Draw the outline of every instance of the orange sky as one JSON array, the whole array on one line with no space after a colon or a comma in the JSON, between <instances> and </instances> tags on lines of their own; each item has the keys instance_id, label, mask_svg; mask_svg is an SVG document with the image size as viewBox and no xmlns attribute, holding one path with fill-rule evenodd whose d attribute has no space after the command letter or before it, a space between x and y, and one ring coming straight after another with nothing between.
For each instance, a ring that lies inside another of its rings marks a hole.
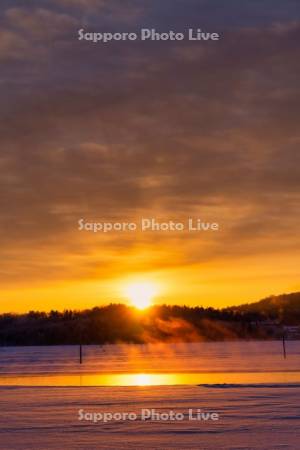
<instances>
[{"instance_id":1,"label":"orange sky","mask_svg":"<svg viewBox=\"0 0 300 450\"><path fill-rule=\"evenodd\" d=\"M93 0L71 2L45 1L42 9L36 0L29 0L24 7L16 1L2 1L0 31L1 93L0 116L0 173L1 187L0 232L1 248L0 271L0 312L91 307L113 301L129 301L124 294L123 284L141 279L159 286L154 302L221 307L260 299L268 295L299 290L300 245L299 214L299 88L299 21L293 2L288 0L284 9L266 2L254 2L248 9L236 0L229 1L226 10L187 0L174 3L153 1L150 7L142 0L129 11L124 2L114 0L97 9ZM200 19L202 28L223 35L219 42L114 42L107 45L78 41L76 34L79 28L135 30L152 23L159 29L198 27ZM80 218L90 222L138 222L151 217L158 221L186 222L189 217L219 224L219 231L197 232L129 232L93 233L77 229Z\"/></svg>"}]
</instances>

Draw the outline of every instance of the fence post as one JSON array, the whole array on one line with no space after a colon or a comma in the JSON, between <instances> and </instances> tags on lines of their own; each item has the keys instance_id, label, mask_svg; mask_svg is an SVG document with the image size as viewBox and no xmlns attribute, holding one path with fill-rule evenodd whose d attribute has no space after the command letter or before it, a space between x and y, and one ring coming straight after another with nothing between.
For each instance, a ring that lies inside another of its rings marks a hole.
<instances>
[{"instance_id":1,"label":"fence post","mask_svg":"<svg viewBox=\"0 0 300 450\"><path fill-rule=\"evenodd\" d=\"M79 354L80 364L82 364L82 345L80 342L79 350Z\"/></svg>"},{"instance_id":2,"label":"fence post","mask_svg":"<svg viewBox=\"0 0 300 450\"><path fill-rule=\"evenodd\" d=\"M283 346L283 356L285 360L286 358L286 351L285 338L285 334L283 330L282 342Z\"/></svg>"}]
</instances>

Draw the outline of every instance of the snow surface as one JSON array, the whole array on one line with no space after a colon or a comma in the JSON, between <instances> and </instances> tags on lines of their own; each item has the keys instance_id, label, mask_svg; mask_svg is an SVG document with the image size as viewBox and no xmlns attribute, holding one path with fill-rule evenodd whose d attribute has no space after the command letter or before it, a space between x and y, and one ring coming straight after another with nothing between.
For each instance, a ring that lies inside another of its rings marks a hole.
<instances>
[{"instance_id":1,"label":"snow surface","mask_svg":"<svg viewBox=\"0 0 300 450\"><path fill-rule=\"evenodd\" d=\"M208 387L200 386L131 387L33 388L0 388L0 449L26 450L63 449L67 450L120 449L204 449L248 450L265 449L298 449L300 440L299 424L300 414L299 410L300 386L288 385L284 387L270 386L249 386L212 386ZM185 413L185 420L161 422L140 420L103 423L82 422L78 420L78 412L80 408L92 412L135 412L139 415L142 408L155 408L159 411L172 410ZM219 422L191 422L187 420L187 412L189 408L200 408L204 411L218 412L220 416Z\"/></svg>"},{"instance_id":2,"label":"snow surface","mask_svg":"<svg viewBox=\"0 0 300 450\"><path fill-rule=\"evenodd\" d=\"M300 342L287 342L287 359L283 359L281 342L229 342L223 343L129 346L125 345L84 347L84 363L80 365L78 359L78 347L44 347L0 348L0 450L13 450L146 449L255 450L300 449L300 443L300 382L290 382L291 375L300 374ZM218 374L221 383L200 385L158 386L47 387L1 386L1 379L15 376L48 376L74 374L86 376L90 374L175 373L175 372L194 373L214 372ZM139 416L137 421L115 421L107 423L94 423L78 420L79 409L97 413L134 412ZM184 413L184 421L141 421L140 416L142 408L155 409L159 412L173 411ZM222 374L244 373L258 374L263 381L260 385L244 381L222 385ZM188 408L219 413L220 421L188 421ZM285 372L287 376L285 384L275 384L277 372Z\"/></svg>"}]
</instances>

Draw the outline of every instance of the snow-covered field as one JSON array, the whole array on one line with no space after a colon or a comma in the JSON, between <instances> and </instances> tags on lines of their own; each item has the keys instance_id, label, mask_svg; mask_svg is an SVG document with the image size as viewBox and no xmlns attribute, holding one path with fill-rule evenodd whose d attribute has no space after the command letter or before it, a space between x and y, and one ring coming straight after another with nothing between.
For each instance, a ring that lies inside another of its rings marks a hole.
<instances>
[{"instance_id":1,"label":"snow-covered field","mask_svg":"<svg viewBox=\"0 0 300 450\"><path fill-rule=\"evenodd\" d=\"M300 438L300 381L297 381L300 371L300 342L287 342L287 359L283 358L280 342L223 343L132 346L85 347L83 365L78 362L78 347L16 348L0 348L0 450L97 449L226 449L230 450L261 449L298 449ZM50 377L71 375L107 377L108 381L111 376L136 374L137 386L99 386L64 387L60 386L38 387L34 385L34 376ZM141 386L152 381L147 375L173 374L182 373L186 376L207 373L207 384L193 385L193 379L182 385ZM157 413L179 414L180 420L142 420L142 411L152 409ZM136 420L112 420L105 423L99 419L104 413L136 414ZM22 381L25 374L32 380L31 386L5 386L4 380L18 378ZM200 420L189 420L189 409L193 410L193 418L198 408L203 413L215 413L219 415L217 421L202 415ZM98 423L79 419L79 410L87 418L98 417ZM248 384L246 378L250 376L259 376L260 383ZM285 373L284 383L278 384L278 373ZM228 381L228 376L236 376L234 384L221 384ZM217 376L218 384L214 384L213 376Z\"/></svg>"},{"instance_id":2,"label":"snow-covered field","mask_svg":"<svg viewBox=\"0 0 300 450\"><path fill-rule=\"evenodd\" d=\"M299 409L300 385L296 386L277 387L269 385L264 387L247 386L227 387L218 386L212 387L186 386L140 387L28 388L0 388L0 449L31 450L124 449L202 449L250 450L261 449L298 449L300 440L300 413ZM105 423L95 423L79 421L78 410L93 412L135 412L139 415L142 408L155 408L159 411L172 410L186 414L184 421L117 421ZM214 422L192 422L187 420L187 412L189 408L200 408L204 411L220 413L219 420Z\"/></svg>"}]
</instances>

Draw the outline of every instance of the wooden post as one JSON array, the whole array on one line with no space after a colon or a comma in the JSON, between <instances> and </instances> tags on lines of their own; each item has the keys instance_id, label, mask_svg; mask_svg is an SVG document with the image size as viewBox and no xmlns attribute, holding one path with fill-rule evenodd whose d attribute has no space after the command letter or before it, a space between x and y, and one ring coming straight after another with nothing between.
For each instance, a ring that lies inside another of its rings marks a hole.
<instances>
[{"instance_id":1,"label":"wooden post","mask_svg":"<svg viewBox=\"0 0 300 450\"><path fill-rule=\"evenodd\" d=\"M79 351L80 364L82 364L82 345L80 342Z\"/></svg>"},{"instance_id":2,"label":"wooden post","mask_svg":"<svg viewBox=\"0 0 300 450\"><path fill-rule=\"evenodd\" d=\"M79 324L80 325L79 330L79 343L80 341L79 348L79 356L80 364L82 364L83 360L82 338L82 326L83 325Z\"/></svg>"},{"instance_id":3,"label":"wooden post","mask_svg":"<svg viewBox=\"0 0 300 450\"><path fill-rule=\"evenodd\" d=\"M286 358L286 350L285 339L285 335L283 331L282 343L283 345L283 354L285 360Z\"/></svg>"}]
</instances>

